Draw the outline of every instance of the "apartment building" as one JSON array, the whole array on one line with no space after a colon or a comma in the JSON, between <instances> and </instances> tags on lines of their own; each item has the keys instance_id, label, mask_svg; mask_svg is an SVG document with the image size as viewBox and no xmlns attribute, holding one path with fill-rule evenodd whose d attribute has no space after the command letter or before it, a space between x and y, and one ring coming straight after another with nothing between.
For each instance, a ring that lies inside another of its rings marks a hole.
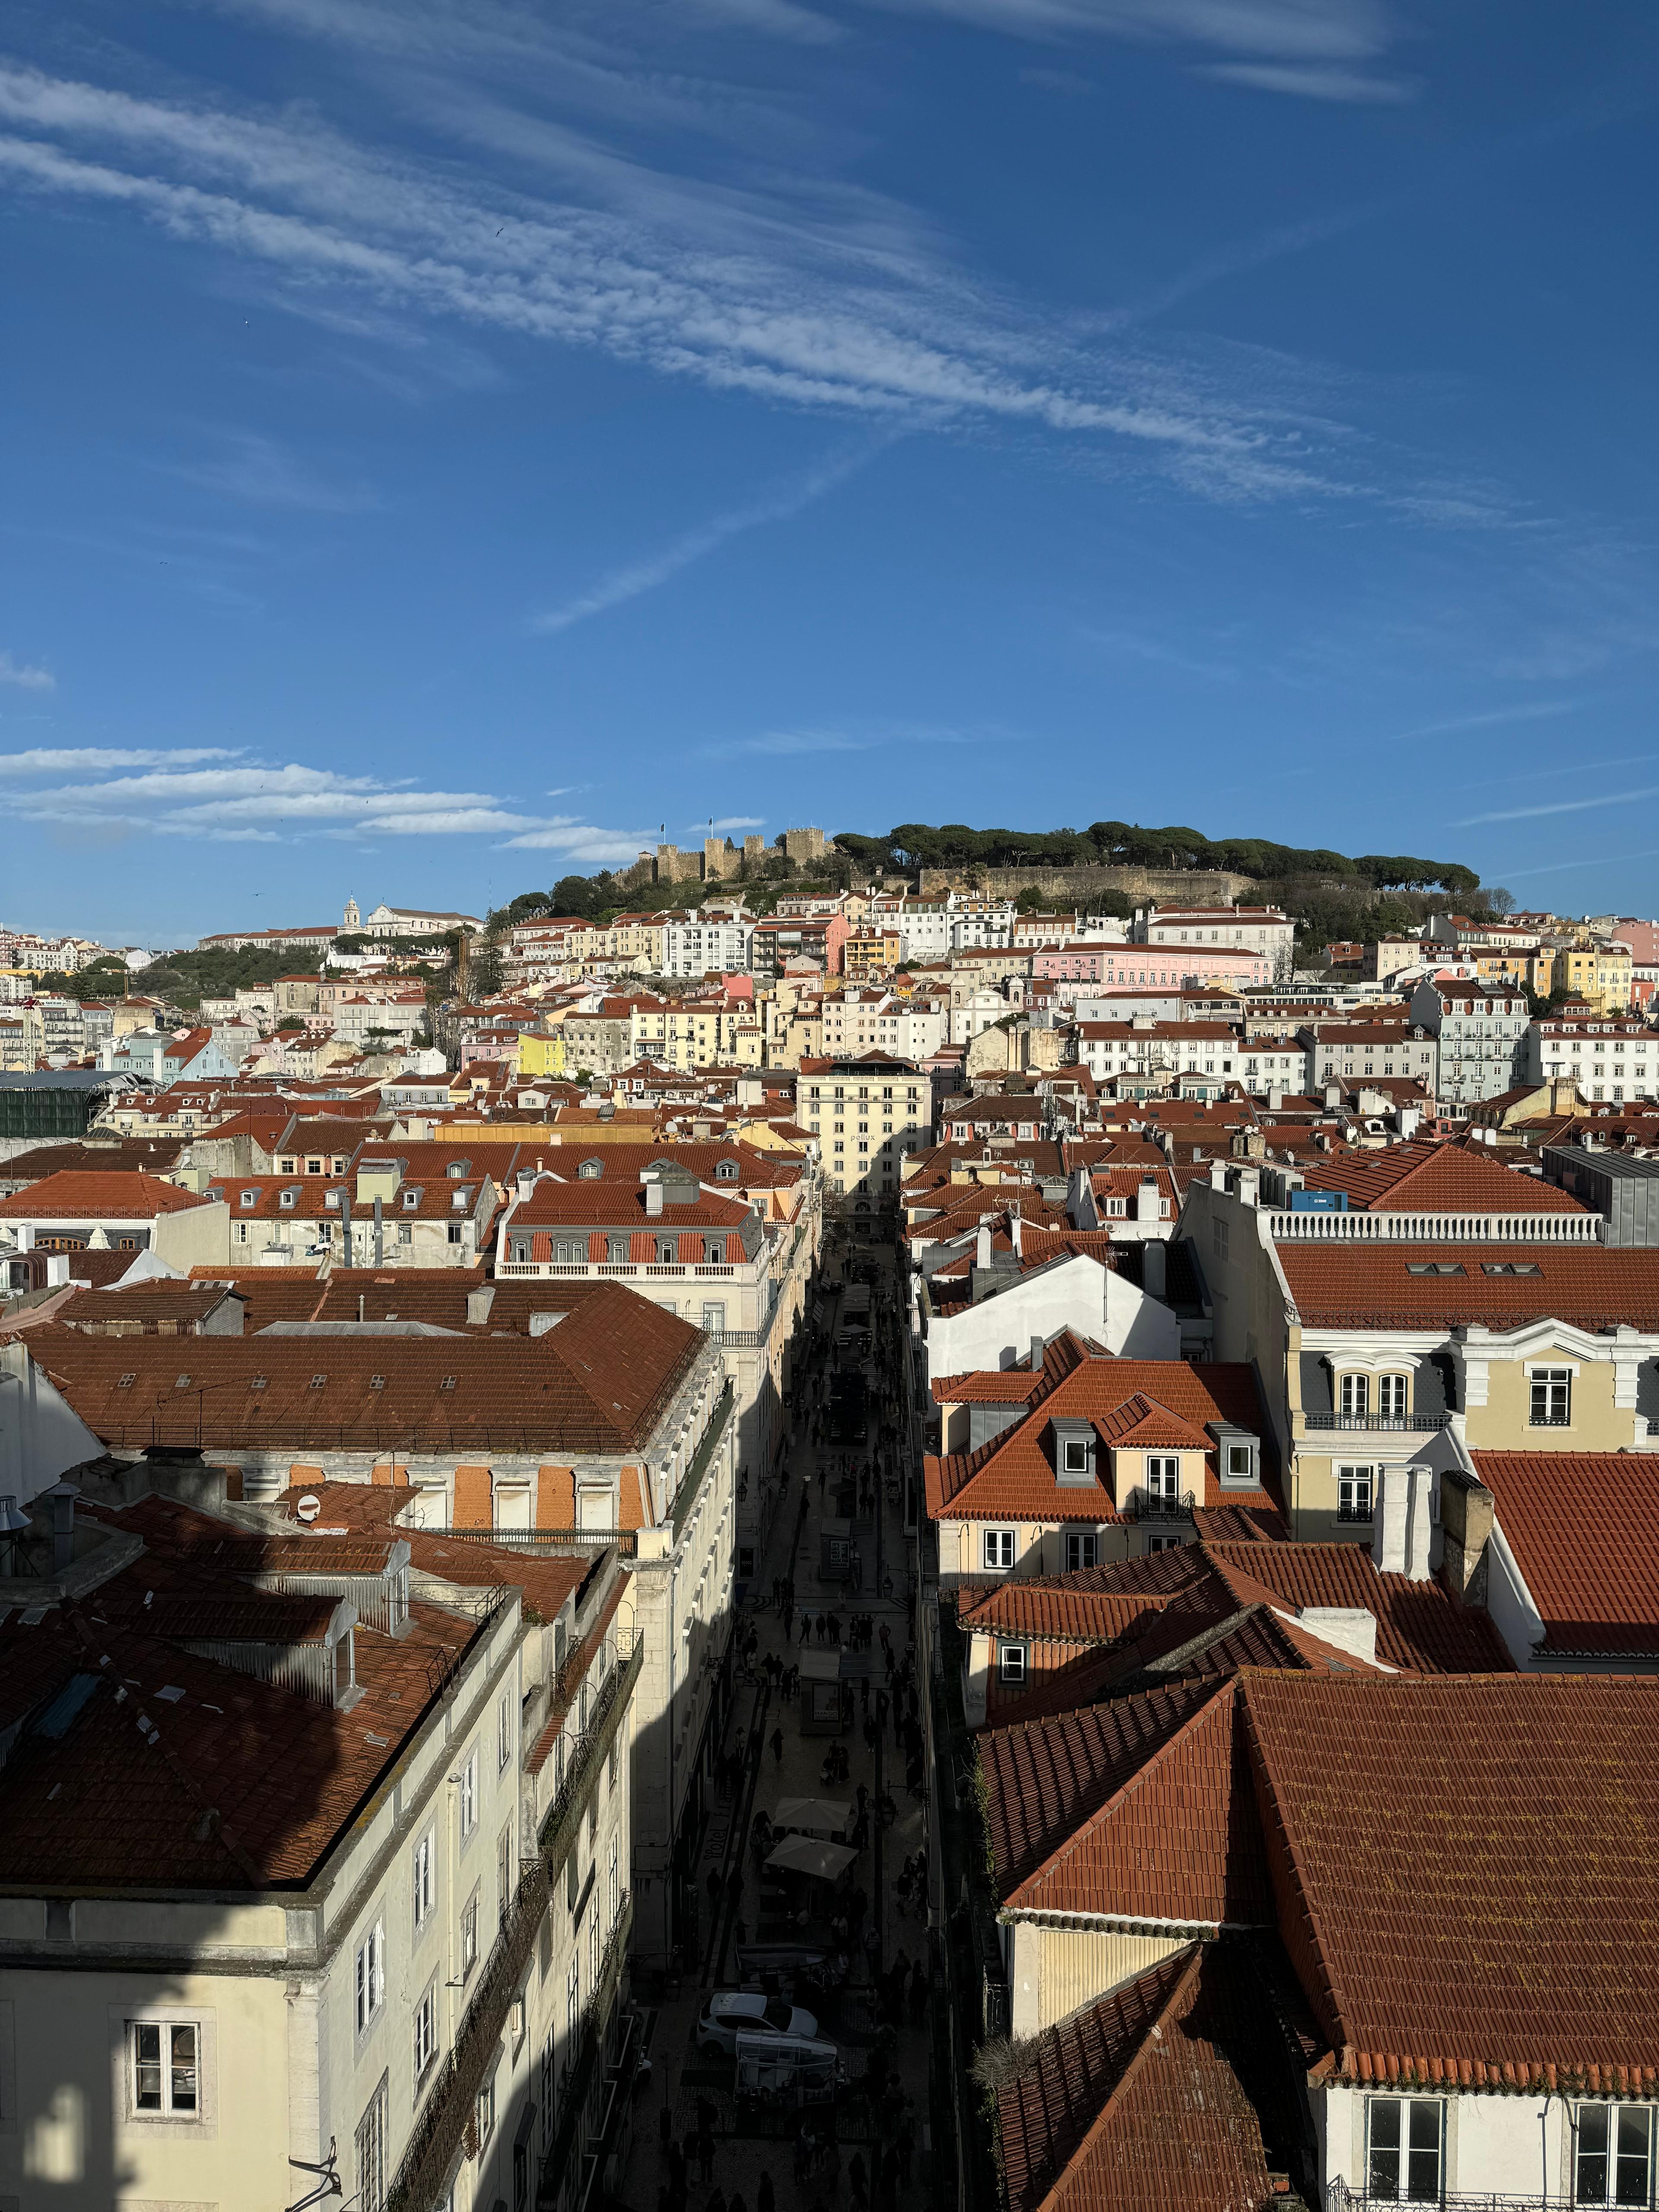
<instances>
[{"instance_id":1,"label":"apartment building","mask_svg":"<svg viewBox=\"0 0 1659 2212\"><path fill-rule=\"evenodd\" d=\"M329 1256L341 1265L471 1268L489 1249L500 1200L489 1175L472 1172L470 1159L459 1156L430 1173L406 1174L407 1162L393 1153L366 1150L358 1155L350 1177L228 1176L209 1184L208 1196L222 1200L228 1211L229 1257L234 1264L294 1265Z\"/></svg>"},{"instance_id":2,"label":"apartment building","mask_svg":"<svg viewBox=\"0 0 1659 2212\"><path fill-rule=\"evenodd\" d=\"M1659 1252L1602 1244L1603 1221L1553 1185L1452 1146L1405 1145L1309 1167L1306 1188L1217 1163L1208 1181L1189 1187L1180 1227L1196 1251L1213 1304L1217 1357L1256 1364L1286 1472L1285 1496L1293 1534L1304 1540L1370 1536L1381 1490L1394 1470L1409 1474L1427 1544L1443 1474L1471 1450L1648 1451L1659 1402Z\"/></svg>"},{"instance_id":3,"label":"apartment building","mask_svg":"<svg viewBox=\"0 0 1659 2212\"><path fill-rule=\"evenodd\" d=\"M1349 1086L1370 1078L1415 1079L1424 1083L1428 1097L1436 1097L1439 1048L1437 1039L1424 1028L1392 1023L1316 1023L1299 1033L1308 1055L1308 1088L1317 1091L1332 1080Z\"/></svg>"},{"instance_id":4,"label":"apartment building","mask_svg":"<svg viewBox=\"0 0 1659 2212\"><path fill-rule=\"evenodd\" d=\"M1526 1079L1527 1033L1532 1015L1524 993L1508 986L1425 978L1416 986L1409 1004L1410 1021L1437 1042L1437 1091L1442 1103L1450 1105L1473 1105L1512 1089Z\"/></svg>"},{"instance_id":5,"label":"apartment building","mask_svg":"<svg viewBox=\"0 0 1659 2212\"><path fill-rule=\"evenodd\" d=\"M896 1199L904 1155L933 1140L933 1083L916 1064L875 1052L802 1060L797 1086L797 1119L819 1143L826 1190L848 1200L855 1214Z\"/></svg>"},{"instance_id":6,"label":"apartment building","mask_svg":"<svg viewBox=\"0 0 1659 2212\"><path fill-rule=\"evenodd\" d=\"M629 1695L637 1680L625 1575L613 1555L523 1560L400 1533L386 1515L325 1534L315 1495L262 1516L227 1505L192 1508L150 1490L143 1462L89 1468L31 1620L0 1628L14 1735L0 1815L7 2123L0 2130L0 2185L71 2208L131 2202L282 2209L320 2174L359 2205L529 2203L573 2124L599 2128L592 2057L612 2048L629 1922ZM568 1905L574 1866L583 1911ZM61 1602L68 1574L81 1609Z\"/></svg>"},{"instance_id":7,"label":"apartment building","mask_svg":"<svg viewBox=\"0 0 1659 2212\"><path fill-rule=\"evenodd\" d=\"M994 2094L1010 2212L1067 2203L1575 2206L1650 2203L1656 2171L1655 2041L1650 1981L1601 1931L1650 1911L1653 1881L1644 1863L1596 1847L1607 1795L1645 1820L1654 1798L1649 1684L1474 1673L1429 1677L1387 1671L1361 1651L1304 1634L1293 1663L1165 1685L979 1738L1012 2065Z\"/></svg>"},{"instance_id":8,"label":"apartment building","mask_svg":"<svg viewBox=\"0 0 1659 2212\"><path fill-rule=\"evenodd\" d=\"M706 975L747 971L751 964L752 921L740 917L719 917L705 913L694 913L684 920L672 919L665 923L662 934L661 972L668 975L695 980Z\"/></svg>"},{"instance_id":9,"label":"apartment building","mask_svg":"<svg viewBox=\"0 0 1659 2212\"><path fill-rule=\"evenodd\" d=\"M1577 1083L1581 1098L1619 1102L1659 1096L1659 1034L1635 1017L1602 1012L1586 1005L1577 1009L1569 1006L1528 1024L1524 1080L1539 1083L1553 1079L1570 1078Z\"/></svg>"},{"instance_id":10,"label":"apartment building","mask_svg":"<svg viewBox=\"0 0 1659 2212\"><path fill-rule=\"evenodd\" d=\"M1292 952L1295 925L1291 918L1276 908L1200 907L1163 908L1156 906L1136 913L1130 933L1134 943L1155 946L1232 945L1263 952L1274 959Z\"/></svg>"},{"instance_id":11,"label":"apartment building","mask_svg":"<svg viewBox=\"0 0 1659 2212\"><path fill-rule=\"evenodd\" d=\"M1221 1086L1243 1079L1245 1056L1240 1035L1228 1024L1200 1021L1160 1021L1139 1013L1126 1022L1079 1022L1076 1027L1077 1057L1099 1084L1113 1083L1116 1095L1146 1095L1168 1090L1180 1074L1214 1078ZM1267 1057L1297 1060L1306 1066L1302 1055L1282 1053ZM1296 1081L1286 1087L1300 1090L1304 1085ZM1267 1080L1258 1073L1257 1084L1264 1086Z\"/></svg>"},{"instance_id":12,"label":"apartment building","mask_svg":"<svg viewBox=\"0 0 1659 2212\"><path fill-rule=\"evenodd\" d=\"M953 1589L967 1580L1068 1572L1190 1542L1214 1507L1277 1515L1279 1483L1271 1429L1249 1365L1108 1357L1069 1330L1032 1355L1025 1368L938 1378L930 1387L939 1416L940 1451L923 1459L927 1509L937 1528L941 1588Z\"/></svg>"},{"instance_id":13,"label":"apartment building","mask_svg":"<svg viewBox=\"0 0 1659 2212\"><path fill-rule=\"evenodd\" d=\"M841 1058L873 1049L901 1060L921 1060L946 1042L947 1018L944 1011L878 990L848 991L826 994L818 1003L822 1054ZM998 1000L998 1012L1006 1013L1006 1005Z\"/></svg>"}]
</instances>

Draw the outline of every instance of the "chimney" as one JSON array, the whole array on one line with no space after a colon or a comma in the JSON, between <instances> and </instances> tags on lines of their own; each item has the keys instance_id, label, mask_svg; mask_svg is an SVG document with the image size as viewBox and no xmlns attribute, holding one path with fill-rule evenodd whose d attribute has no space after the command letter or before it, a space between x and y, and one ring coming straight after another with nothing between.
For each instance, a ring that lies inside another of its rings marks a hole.
<instances>
[{"instance_id":1,"label":"chimney","mask_svg":"<svg viewBox=\"0 0 1659 2212\"><path fill-rule=\"evenodd\" d=\"M1415 1582L1430 1579L1431 1499L1433 1474L1426 1466L1416 1466L1382 1469L1373 1539L1373 1557L1380 1571L1403 1574Z\"/></svg>"},{"instance_id":2,"label":"chimney","mask_svg":"<svg viewBox=\"0 0 1659 2212\"><path fill-rule=\"evenodd\" d=\"M1010 1209L1010 1231L1014 1251L1017 1258L1023 1258L1023 1220L1018 1199L1012 1202Z\"/></svg>"},{"instance_id":3,"label":"chimney","mask_svg":"<svg viewBox=\"0 0 1659 2212\"><path fill-rule=\"evenodd\" d=\"M466 1296L466 1322L471 1327L483 1326L488 1322L495 1287L493 1282L468 1292Z\"/></svg>"},{"instance_id":4,"label":"chimney","mask_svg":"<svg viewBox=\"0 0 1659 2212\"><path fill-rule=\"evenodd\" d=\"M1135 1218L1138 1223L1155 1223L1161 1219L1161 1199L1156 1176L1149 1174L1142 1176L1138 1188L1135 1204Z\"/></svg>"},{"instance_id":5,"label":"chimney","mask_svg":"<svg viewBox=\"0 0 1659 2212\"><path fill-rule=\"evenodd\" d=\"M1240 1169L1237 1178L1237 1194L1245 1205L1254 1207L1260 1204L1260 1171L1253 1168Z\"/></svg>"},{"instance_id":6,"label":"chimney","mask_svg":"<svg viewBox=\"0 0 1659 2212\"><path fill-rule=\"evenodd\" d=\"M1036 1375L1042 1371L1047 1338L1041 1334L1033 1334L1030 1341L1030 1364L1032 1374Z\"/></svg>"},{"instance_id":7,"label":"chimney","mask_svg":"<svg viewBox=\"0 0 1659 2212\"><path fill-rule=\"evenodd\" d=\"M665 1194L664 1187L660 1180L654 1180L645 1184L645 1210L648 1217L660 1217L664 1208Z\"/></svg>"},{"instance_id":8,"label":"chimney","mask_svg":"<svg viewBox=\"0 0 1659 2212\"><path fill-rule=\"evenodd\" d=\"M1210 1164L1208 1178L1210 1189L1218 1192L1224 1192L1226 1188L1226 1169L1224 1162L1218 1159Z\"/></svg>"},{"instance_id":9,"label":"chimney","mask_svg":"<svg viewBox=\"0 0 1659 2212\"><path fill-rule=\"evenodd\" d=\"M1369 1662L1376 1662L1376 1616L1366 1608L1305 1606L1299 1607L1297 1617L1299 1625L1323 1642Z\"/></svg>"},{"instance_id":10,"label":"chimney","mask_svg":"<svg viewBox=\"0 0 1659 2212\"><path fill-rule=\"evenodd\" d=\"M1167 1254L1163 1240L1153 1238L1144 1241L1141 1246L1143 1276L1142 1287L1147 1296L1161 1300L1165 1297L1167 1281Z\"/></svg>"},{"instance_id":11,"label":"chimney","mask_svg":"<svg viewBox=\"0 0 1659 2212\"><path fill-rule=\"evenodd\" d=\"M992 1231L988 1220L981 1220L976 1237L975 1265L978 1269L988 1270L992 1264Z\"/></svg>"},{"instance_id":12,"label":"chimney","mask_svg":"<svg viewBox=\"0 0 1659 2212\"><path fill-rule=\"evenodd\" d=\"M52 1547L52 1572L55 1577L64 1573L71 1564L73 1554L75 1504L78 1492L76 1486L66 1481L61 1481L44 1492L43 1496L51 1507Z\"/></svg>"},{"instance_id":13,"label":"chimney","mask_svg":"<svg viewBox=\"0 0 1659 2212\"><path fill-rule=\"evenodd\" d=\"M1282 1109L1284 1103L1284 1093L1281 1088L1274 1087L1270 1089L1267 1102L1270 1112L1277 1112Z\"/></svg>"}]
</instances>

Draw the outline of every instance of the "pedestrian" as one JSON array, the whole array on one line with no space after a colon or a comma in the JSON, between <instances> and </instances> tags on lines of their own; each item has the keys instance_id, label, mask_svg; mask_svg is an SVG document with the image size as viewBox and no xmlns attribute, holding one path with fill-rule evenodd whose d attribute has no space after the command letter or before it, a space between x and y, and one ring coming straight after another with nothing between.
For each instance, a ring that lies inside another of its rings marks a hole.
<instances>
[{"instance_id":1,"label":"pedestrian","mask_svg":"<svg viewBox=\"0 0 1659 2212\"><path fill-rule=\"evenodd\" d=\"M746 2212L745 2202L740 2192L734 2191L728 2203L726 2212Z\"/></svg>"},{"instance_id":2,"label":"pedestrian","mask_svg":"<svg viewBox=\"0 0 1659 2212\"><path fill-rule=\"evenodd\" d=\"M799 1641L803 1646L808 1642L812 1628L812 1617L810 1612L803 1612L801 1619L801 1629Z\"/></svg>"},{"instance_id":3,"label":"pedestrian","mask_svg":"<svg viewBox=\"0 0 1659 2212\"><path fill-rule=\"evenodd\" d=\"M879 1732L872 1717L866 1714L864 1721L862 1733L866 1747L873 1756L879 1738Z\"/></svg>"},{"instance_id":4,"label":"pedestrian","mask_svg":"<svg viewBox=\"0 0 1659 2212\"><path fill-rule=\"evenodd\" d=\"M716 2185L707 2202L706 2212L727 2212L726 2201L721 2190Z\"/></svg>"},{"instance_id":5,"label":"pedestrian","mask_svg":"<svg viewBox=\"0 0 1659 2212\"><path fill-rule=\"evenodd\" d=\"M721 1878L718 1869L711 1867L708 1875L705 1886L709 1898L711 1911L718 1911L721 1884Z\"/></svg>"},{"instance_id":6,"label":"pedestrian","mask_svg":"<svg viewBox=\"0 0 1659 2212\"><path fill-rule=\"evenodd\" d=\"M786 1601L782 1609L782 1635L784 1642L787 1643L790 1636L793 1613L793 1601Z\"/></svg>"},{"instance_id":7,"label":"pedestrian","mask_svg":"<svg viewBox=\"0 0 1659 2212\"><path fill-rule=\"evenodd\" d=\"M759 2178L757 2197L757 2212L775 2212L775 2200L774 2188L769 2172L763 2170Z\"/></svg>"},{"instance_id":8,"label":"pedestrian","mask_svg":"<svg viewBox=\"0 0 1659 2212\"><path fill-rule=\"evenodd\" d=\"M862 2153L855 2148L848 2165L848 2172L854 2208L861 2208L866 2201L866 2170Z\"/></svg>"},{"instance_id":9,"label":"pedestrian","mask_svg":"<svg viewBox=\"0 0 1659 2212\"><path fill-rule=\"evenodd\" d=\"M672 2139L672 2108L665 2101L659 2114L659 2150L665 2161Z\"/></svg>"},{"instance_id":10,"label":"pedestrian","mask_svg":"<svg viewBox=\"0 0 1659 2212\"><path fill-rule=\"evenodd\" d=\"M838 2143L832 2129L824 2159L824 2174L826 2192L832 2201L838 2192L842 2163Z\"/></svg>"},{"instance_id":11,"label":"pedestrian","mask_svg":"<svg viewBox=\"0 0 1659 2212\"><path fill-rule=\"evenodd\" d=\"M890 2207L895 2202L899 2175L899 2160L896 2147L890 2142L882 2159L881 2170L881 2193L884 2204Z\"/></svg>"},{"instance_id":12,"label":"pedestrian","mask_svg":"<svg viewBox=\"0 0 1659 2212\"><path fill-rule=\"evenodd\" d=\"M783 1753L784 1740L781 1728L775 1728L770 1739L775 1763L781 1766Z\"/></svg>"},{"instance_id":13,"label":"pedestrian","mask_svg":"<svg viewBox=\"0 0 1659 2212\"><path fill-rule=\"evenodd\" d=\"M744 1876L740 1862L733 1864L727 1882L727 1887L731 1905L734 1911L741 1905L744 1886Z\"/></svg>"},{"instance_id":14,"label":"pedestrian","mask_svg":"<svg viewBox=\"0 0 1659 2212\"><path fill-rule=\"evenodd\" d=\"M870 1688L868 1678L866 1676L860 1680L859 1693L861 1714L867 1719L870 1707Z\"/></svg>"},{"instance_id":15,"label":"pedestrian","mask_svg":"<svg viewBox=\"0 0 1659 2212\"><path fill-rule=\"evenodd\" d=\"M669 2186L672 2196L677 2193L683 2198L686 2182L687 2158L678 2142L671 2138L667 2148L669 2172Z\"/></svg>"},{"instance_id":16,"label":"pedestrian","mask_svg":"<svg viewBox=\"0 0 1659 2212\"><path fill-rule=\"evenodd\" d=\"M696 2100L696 2110L698 2130L702 2131L712 2132L719 2115L716 2106L706 2096L699 2095Z\"/></svg>"},{"instance_id":17,"label":"pedestrian","mask_svg":"<svg viewBox=\"0 0 1659 2212\"><path fill-rule=\"evenodd\" d=\"M714 2138L710 2129L703 2128L699 2130L696 2139L696 2150L702 2180L706 2184L713 2179L715 2150Z\"/></svg>"},{"instance_id":18,"label":"pedestrian","mask_svg":"<svg viewBox=\"0 0 1659 2212\"><path fill-rule=\"evenodd\" d=\"M884 1731L890 1707L890 1699L886 1689L880 1689L876 1695L876 1709L878 1726Z\"/></svg>"}]
</instances>

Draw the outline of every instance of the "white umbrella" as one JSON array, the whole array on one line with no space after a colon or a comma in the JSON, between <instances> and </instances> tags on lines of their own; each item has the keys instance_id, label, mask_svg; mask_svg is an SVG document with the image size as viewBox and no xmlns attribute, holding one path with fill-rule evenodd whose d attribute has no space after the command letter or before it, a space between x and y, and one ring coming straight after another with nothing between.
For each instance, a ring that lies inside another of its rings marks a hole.
<instances>
[{"instance_id":1,"label":"white umbrella","mask_svg":"<svg viewBox=\"0 0 1659 2212\"><path fill-rule=\"evenodd\" d=\"M806 1873L825 1881L832 1880L854 1861L858 1854L851 1848L793 1834L776 1845L764 1863L784 1870Z\"/></svg>"}]
</instances>

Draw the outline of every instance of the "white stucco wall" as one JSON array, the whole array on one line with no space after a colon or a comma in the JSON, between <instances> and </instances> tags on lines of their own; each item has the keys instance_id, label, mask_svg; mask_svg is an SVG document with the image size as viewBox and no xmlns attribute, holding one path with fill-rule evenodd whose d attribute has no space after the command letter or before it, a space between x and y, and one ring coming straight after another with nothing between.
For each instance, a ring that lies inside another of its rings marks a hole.
<instances>
[{"instance_id":1,"label":"white stucco wall","mask_svg":"<svg viewBox=\"0 0 1659 2212\"><path fill-rule=\"evenodd\" d=\"M927 1341L929 1381L947 1375L1003 1369L1028 1356L1033 1336L1051 1338L1068 1328L1103 1344L1116 1356L1151 1359L1175 1359L1180 1357L1180 1325L1173 1311L1093 1260L1081 1255L1022 1281L958 1315L930 1321Z\"/></svg>"}]
</instances>

